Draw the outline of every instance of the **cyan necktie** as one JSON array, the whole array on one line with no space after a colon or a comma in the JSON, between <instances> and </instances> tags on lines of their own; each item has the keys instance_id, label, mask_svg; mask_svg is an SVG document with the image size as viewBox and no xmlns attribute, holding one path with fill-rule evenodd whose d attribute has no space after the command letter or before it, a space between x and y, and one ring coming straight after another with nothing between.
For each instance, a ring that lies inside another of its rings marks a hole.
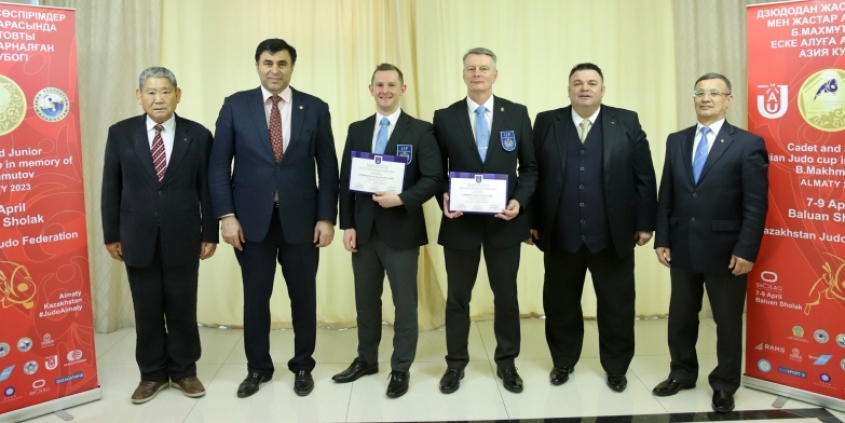
<instances>
[{"instance_id":1,"label":"cyan necktie","mask_svg":"<svg viewBox=\"0 0 845 423\"><path fill-rule=\"evenodd\" d=\"M701 138L695 152L693 164L693 173L695 181L697 184L709 152L709 141L707 138L708 133L710 132L710 128L706 127L702 127L701 132Z\"/></svg>"},{"instance_id":2,"label":"cyan necktie","mask_svg":"<svg viewBox=\"0 0 845 423\"><path fill-rule=\"evenodd\" d=\"M378 133L374 153L379 154L383 154L385 150L386 146L388 142L388 128L390 123L387 117L381 119L380 123L381 125L380 129Z\"/></svg>"},{"instance_id":3,"label":"cyan necktie","mask_svg":"<svg viewBox=\"0 0 845 423\"><path fill-rule=\"evenodd\" d=\"M475 110L476 116L476 139L478 152L482 161L485 162L489 143L490 135L485 116L486 109L484 106L480 106Z\"/></svg>"}]
</instances>

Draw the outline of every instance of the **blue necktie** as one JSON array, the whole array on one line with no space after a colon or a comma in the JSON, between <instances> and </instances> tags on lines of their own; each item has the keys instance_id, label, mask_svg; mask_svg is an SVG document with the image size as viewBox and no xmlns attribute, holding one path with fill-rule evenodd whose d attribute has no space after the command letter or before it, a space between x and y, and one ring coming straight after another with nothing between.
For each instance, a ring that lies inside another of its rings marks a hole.
<instances>
[{"instance_id":1,"label":"blue necktie","mask_svg":"<svg viewBox=\"0 0 845 423\"><path fill-rule=\"evenodd\" d=\"M708 147L709 143L707 136L710 131L710 127L702 127L701 132L701 138L695 153L693 163L693 173L695 181L697 184L709 152L709 148Z\"/></svg>"},{"instance_id":2,"label":"blue necktie","mask_svg":"<svg viewBox=\"0 0 845 423\"><path fill-rule=\"evenodd\" d=\"M374 153L377 154L383 154L387 145L388 141L388 128L390 123L388 118L381 118L381 127L378 133Z\"/></svg>"},{"instance_id":3,"label":"blue necktie","mask_svg":"<svg viewBox=\"0 0 845 423\"><path fill-rule=\"evenodd\" d=\"M486 109L484 106L480 106L475 110L476 116L476 139L478 152L483 163L485 162L488 148L490 135L485 116Z\"/></svg>"}]
</instances>

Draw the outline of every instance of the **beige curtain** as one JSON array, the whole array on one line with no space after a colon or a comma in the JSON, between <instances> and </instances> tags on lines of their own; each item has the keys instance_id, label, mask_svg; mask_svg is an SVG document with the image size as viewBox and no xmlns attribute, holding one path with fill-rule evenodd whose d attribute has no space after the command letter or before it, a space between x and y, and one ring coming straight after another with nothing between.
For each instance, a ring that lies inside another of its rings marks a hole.
<instances>
[{"instance_id":1,"label":"beige curtain","mask_svg":"<svg viewBox=\"0 0 845 423\"><path fill-rule=\"evenodd\" d=\"M483 45L498 53L499 80L494 87L495 94L528 105L532 117L542 111L569 105L566 88L569 69L578 62L593 61L604 69L607 86L606 104L637 110L650 139L658 172L663 158L662 140L675 128L675 49L671 1L596 0L591 2L494 0L435 1L393 0L320 0L305 2L292 0L235 2L220 0L164 0L160 63L175 71L184 94L177 112L212 129L224 96L258 86L253 57L257 42L270 37L284 38L298 49L299 56L292 80L293 87L320 97L330 105L337 152L341 153L348 125L374 113L374 103L366 88L375 65L386 61L401 67L409 88L401 107L411 114L429 121L435 109L445 107L466 95L461 76L461 56L470 48ZM239 326L242 321L242 292L239 268L230 247L222 244L214 258L201 264L199 320L208 325ZM355 325L353 281L349 253L342 248L339 230L335 242L321 253L318 281L318 318L321 326L342 327ZM423 329L442 325L446 285L442 248L435 245L441 214L432 201L425 209L431 243L420 254L420 322ZM637 250L637 312L642 315L664 314L668 309L668 273L659 268L650 245ZM519 280L521 314L542 315L543 264L540 252L524 245ZM473 318L492 317L492 297L483 263L471 304ZM290 327L289 302L280 272L271 305L274 327ZM589 281L583 297L585 315L595 315L595 298ZM385 287L385 321L393 321L389 288Z\"/></svg>"},{"instance_id":2,"label":"beige curtain","mask_svg":"<svg viewBox=\"0 0 845 423\"><path fill-rule=\"evenodd\" d=\"M123 265L110 257L103 246L103 238L100 214L100 194L105 143L108 127L118 121L142 112L134 97L138 75L142 69L158 63L160 48L161 1L152 0L92 1L82 0L42 0L41 5L76 8L77 48L83 165L89 247L89 258L95 317L95 329L99 332L108 332L122 327L135 325L131 296Z\"/></svg>"}]
</instances>

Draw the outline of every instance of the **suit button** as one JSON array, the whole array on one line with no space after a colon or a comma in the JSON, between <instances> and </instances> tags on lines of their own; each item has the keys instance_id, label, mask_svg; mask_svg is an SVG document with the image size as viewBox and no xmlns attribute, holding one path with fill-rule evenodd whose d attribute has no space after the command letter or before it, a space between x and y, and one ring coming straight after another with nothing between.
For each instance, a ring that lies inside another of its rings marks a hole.
<instances>
[{"instance_id":1,"label":"suit button","mask_svg":"<svg viewBox=\"0 0 845 423\"><path fill-rule=\"evenodd\" d=\"M692 195L693 197L697 197L697 193L693 193Z\"/></svg>"},{"instance_id":2,"label":"suit button","mask_svg":"<svg viewBox=\"0 0 845 423\"><path fill-rule=\"evenodd\" d=\"M580 220L581 225L582 224L585 224L585 220L581 219L583 220Z\"/></svg>"},{"instance_id":3,"label":"suit button","mask_svg":"<svg viewBox=\"0 0 845 423\"><path fill-rule=\"evenodd\" d=\"M697 220L693 217L692 219L691 217L691 221L694 222Z\"/></svg>"},{"instance_id":4,"label":"suit button","mask_svg":"<svg viewBox=\"0 0 845 423\"><path fill-rule=\"evenodd\" d=\"M583 154L581 155L585 154L585 150L580 150L580 154Z\"/></svg>"},{"instance_id":5,"label":"suit button","mask_svg":"<svg viewBox=\"0 0 845 423\"><path fill-rule=\"evenodd\" d=\"M585 168L584 167L580 167L580 171L584 171Z\"/></svg>"},{"instance_id":6,"label":"suit button","mask_svg":"<svg viewBox=\"0 0 845 423\"><path fill-rule=\"evenodd\" d=\"M579 189L584 189L584 185L582 183L580 186L579 184Z\"/></svg>"},{"instance_id":7,"label":"suit button","mask_svg":"<svg viewBox=\"0 0 845 423\"><path fill-rule=\"evenodd\" d=\"M580 207L584 207L585 205L586 204L582 202L581 204L580 202Z\"/></svg>"},{"instance_id":8,"label":"suit button","mask_svg":"<svg viewBox=\"0 0 845 423\"><path fill-rule=\"evenodd\" d=\"M162 193L163 192L159 190L158 193L158 195L161 195Z\"/></svg>"},{"instance_id":9,"label":"suit button","mask_svg":"<svg viewBox=\"0 0 845 423\"><path fill-rule=\"evenodd\" d=\"M158 213L156 211L154 214L154 217L158 218L156 217L158 217Z\"/></svg>"},{"instance_id":10,"label":"suit button","mask_svg":"<svg viewBox=\"0 0 845 423\"><path fill-rule=\"evenodd\" d=\"M581 235L581 239L584 240L586 238L585 235Z\"/></svg>"}]
</instances>

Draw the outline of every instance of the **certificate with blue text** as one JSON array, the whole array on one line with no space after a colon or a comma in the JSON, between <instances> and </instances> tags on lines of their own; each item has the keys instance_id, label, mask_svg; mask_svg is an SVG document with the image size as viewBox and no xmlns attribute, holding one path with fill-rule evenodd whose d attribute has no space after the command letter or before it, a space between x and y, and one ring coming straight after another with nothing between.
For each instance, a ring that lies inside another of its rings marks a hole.
<instances>
[{"instance_id":1,"label":"certificate with blue text","mask_svg":"<svg viewBox=\"0 0 845 423\"><path fill-rule=\"evenodd\" d=\"M383 192L392 192L398 194L402 192L407 158L390 155L351 151L351 165L349 189L353 191L368 193Z\"/></svg>"},{"instance_id":2,"label":"certificate with blue text","mask_svg":"<svg viewBox=\"0 0 845 423\"><path fill-rule=\"evenodd\" d=\"M463 172L449 172L450 179L449 212L458 211L465 213L488 214L499 214L506 208L508 189L508 174L483 174Z\"/></svg>"}]
</instances>

